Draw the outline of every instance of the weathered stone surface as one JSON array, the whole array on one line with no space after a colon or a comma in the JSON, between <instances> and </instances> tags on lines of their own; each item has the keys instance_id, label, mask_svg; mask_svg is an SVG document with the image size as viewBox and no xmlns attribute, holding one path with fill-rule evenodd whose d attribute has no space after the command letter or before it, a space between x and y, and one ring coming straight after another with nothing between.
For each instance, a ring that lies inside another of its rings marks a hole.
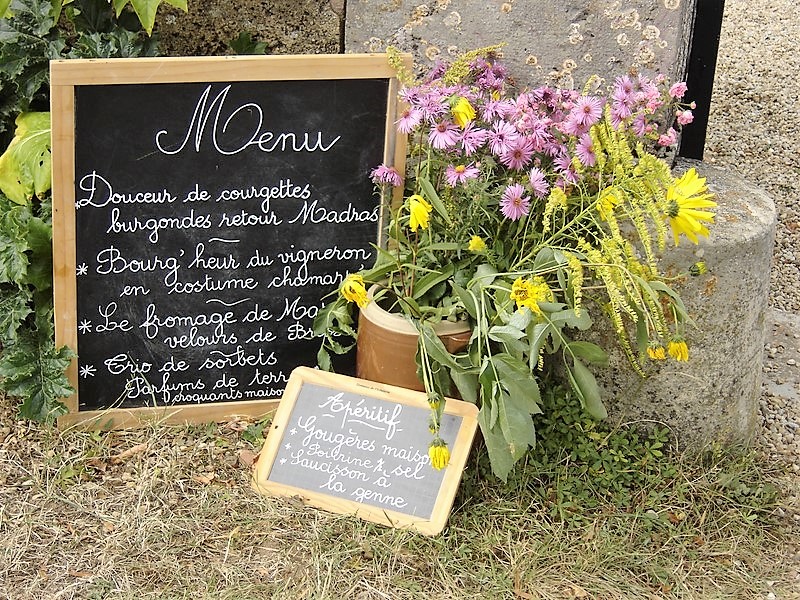
<instances>
[{"instance_id":1,"label":"weathered stone surface","mask_svg":"<svg viewBox=\"0 0 800 600\"><path fill-rule=\"evenodd\" d=\"M687 364L672 360L650 364L649 377L643 380L628 368L621 351L612 352L611 369L597 373L612 419L666 424L672 429L681 445L700 447L715 441L726 443L749 441L757 424L768 306L769 274L777 216L773 201L768 195L731 172L694 161L679 161L678 172L693 165L706 179L718 202L716 222L710 227L711 236L696 246L683 239L677 249L671 248L661 264L668 273L685 273L689 265L701 260L706 263L709 273L698 277L687 277L677 287L697 327L686 329L691 356ZM606 339L599 342L607 349L613 346L613 334L607 332Z\"/></svg>"},{"instance_id":2,"label":"weathered stone surface","mask_svg":"<svg viewBox=\"0 0 800 600\"><path fill-rule=\"evenodd\" d=\"M267 43L267 54L305 54L336 53L340 52L340 33L343 10L343 0L250 0L242 2L234 0L189 0L187 13L162 5L155 25L161 39L160 47L163 54L172 56L191 55L218 55L231 53L228 43L242 32L249 32L254 40Z\"/></svg>"},{"instance_id":3,"label":"weathered stone surface","mask_svg":"<svg viewBox=\"0 0 800 600\"><path fill-rule=\"evenodd\" d=\"M565 0L561 2L550 0L487 0L479 2L471 0L350 0L347 5L347 20L345 26L345 52L381 52L390 44L414 54L416 63L426 70L439 58L447 59L476 48L505 42L504 57L510 71L520 83L538 85L548 81L567 87L581 86L594 73L610 81L630 66L662 72L674 79L680 78L684 72L694 0Z\"/></svg>"}]
</instances>

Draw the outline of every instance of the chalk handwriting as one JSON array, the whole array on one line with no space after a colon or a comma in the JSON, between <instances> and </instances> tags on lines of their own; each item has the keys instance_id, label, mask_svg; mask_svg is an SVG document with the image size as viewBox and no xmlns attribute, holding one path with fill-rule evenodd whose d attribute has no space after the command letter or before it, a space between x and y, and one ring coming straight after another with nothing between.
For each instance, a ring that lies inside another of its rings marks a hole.
<instances>
[{"instance_id":1,"label":"chalk handwriting","mask_svg":"<svg viewBox=\"0 0 800 600\"><path fill-rule=\"evenodd\" d=\"M213 148L222 155L235 155L252 146L263 152L327 152L340 140L342 136L326 137L321 131L300 133L263 131L264 112L260 105L249 102L235 108L223 118L223 109L232 85L227 85L210 100L213 85L208 85L199 97L182 139L171 143L166 139L171 134L165 129L159 130L155 136L155 144L159 151L166 155L173 155L182 152L189 144L198 154L204 142L208 137L206 130L211 119L210 137ZM225 147L219 138L236 125L251 131L249 140Z\"/></svg>"}]
</instances>

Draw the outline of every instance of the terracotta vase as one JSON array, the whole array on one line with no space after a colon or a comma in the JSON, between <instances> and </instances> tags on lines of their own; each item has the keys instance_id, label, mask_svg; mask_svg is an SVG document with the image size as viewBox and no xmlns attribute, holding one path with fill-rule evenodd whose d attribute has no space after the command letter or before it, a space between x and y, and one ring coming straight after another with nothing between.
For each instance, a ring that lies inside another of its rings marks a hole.
<instances>
[{"instance_id":1,"label":"terracotta vase","mask_svg":"<svg viewBox=\"0 0 800 600\"><path fill-rule=\"evenodd\" d=\"M369 380L421 391L425 388L417 377L415 357L418 343L418 333L414 326L402 315L388 312L372 301L360 312L358 328L356 363L356 371L357 377ZM471 330L467 322L452 323L445 321L436 325L435 330L447 349L452 353L459 352L467 346L471 335Z\"/></svg>"}]
</instances>

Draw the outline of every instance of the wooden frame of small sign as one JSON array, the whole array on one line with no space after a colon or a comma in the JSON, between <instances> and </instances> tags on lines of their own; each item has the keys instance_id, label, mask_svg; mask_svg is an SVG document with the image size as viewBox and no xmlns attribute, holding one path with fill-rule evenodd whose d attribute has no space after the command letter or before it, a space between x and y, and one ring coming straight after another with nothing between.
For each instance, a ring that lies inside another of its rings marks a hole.
<instances>
[{"instance_id":1,"label":"wooden frame of small sign","mask_svg":"<svg viewBox=\"0 0 800 600\"><path fill-rule=\"evenodd\" d=\"M52 61L50 86L52 119L54 288L56 344L68 346L80 356L79 337L78 294L76 250L76 99L78 90L97 86L142 88L152 84L207 84L220 87L231 81L235 84L258 82L323 82L331 80L387 80L388 86L383 144L383 160L403 171L407 139L396 133L398 79L385 54L357 55L244 56L72 60ZM130 407L104 401L99 409L81 407L77 392L64 400L69 413L57 419L60 427L78 424L85 427L122 428L150 421L169 423L194 423L226 420L238 417L262 417L275 410L281 389L276 394L259 397L246 396L247 400L202 401L169 404L147 400ZM218 125L210 115L216 106L218 122L225 90L216 96L209 95L196 110L206 110L204 121L199 124L194 142L198 147L204 130ZM79 362L75 358L66 371L73 389L78 390ZM248 145L259 145L262 152L272 152L263 146L274 142L265 134L256 140L255 133ZM116 150L126 142L110 131L110 147ZM382 207L375 234L379 238L384 215ZM95 371L81 371L81 376L98 374L97 365L90 365ZM171 98L161 97L162 106L169 107ZM411 66L410 55L403 55L405 66ZM288 136L277 129L267 135ZM314 149L307 135L305 143L309 151ZM223 134L233 116L220 127ZM255 105L243 105L234 114ZM321 138L317 138L317 148L322 146ZM136 285L125 286L136 292ZM189 140L190 129L183 144Z\"/></svg>"},{"instance_id":2,"label":"wooden frame of small sign","mask_svg":"<svg viewBox=\"0 0 800 600\"><path fill-rule=\"evenodd\" d=\"M426 535L437 535L445 527L477 428L477 407L469 403L447 398L440 433L450 449L450 463L439 472L432 468L427 452L432 437L427 425L430 409L424 393L299 366L293 372L254 470L252 485L255 490L266 495L301 498L305 504L331 512L354 515L365 520L397 528L408 528Z\"/></svg>"}]
</instances>

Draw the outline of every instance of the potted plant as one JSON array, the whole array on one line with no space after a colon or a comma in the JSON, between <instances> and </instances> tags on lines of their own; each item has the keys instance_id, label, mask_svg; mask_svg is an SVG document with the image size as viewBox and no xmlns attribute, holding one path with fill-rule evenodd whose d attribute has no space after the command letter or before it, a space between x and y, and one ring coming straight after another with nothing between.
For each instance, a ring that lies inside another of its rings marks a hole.
<instances>
[{"instance_id":1,"label":"potted plant","mask_svg":"<svg viewBox=\"0 0 800 600\"><path fill-rule=\"evenodd\" d=\"M431 459L437 466L447 464L447 447L437 434L445 397L453 393L480 406L479 421L494 473L503 479L536 440L532 416L540 411L539 384L547 355L557 357L585 410L596 419L607 415L589 365L604 365L607 353L594 342L573 339L573 332L588 330L597 314L609 320L632 367L642 374L645 360L689 359L685 331L689 319L681 300L658 265L658 253L684 236L694 243L707 234L715 205L703 180L693 168L676 179L664 157L677 140L676 128L692 121L691 105L681 103L687 86L632 73L619 76L606 92L592 79L581 92L544 86L512 94L504 68L491 58L496 47L468 53L448 65L438 65L420 84L399 67L405 109L396 126L410 141L404 174L389 165L378 165L371 174L386 203L401 188L403 201L393 205L386 247L377 247L374 267L349 275L315 320L315 330L323 339L318 359L322 368L330 368L330 353L347 353L359 335L354 322L355 309L371 306L402 316L416 334L416 372L431 404ZM466 323L470 332L462 346L446 346L435 330L440 323Z\"/></svg>"}]
</instances>

